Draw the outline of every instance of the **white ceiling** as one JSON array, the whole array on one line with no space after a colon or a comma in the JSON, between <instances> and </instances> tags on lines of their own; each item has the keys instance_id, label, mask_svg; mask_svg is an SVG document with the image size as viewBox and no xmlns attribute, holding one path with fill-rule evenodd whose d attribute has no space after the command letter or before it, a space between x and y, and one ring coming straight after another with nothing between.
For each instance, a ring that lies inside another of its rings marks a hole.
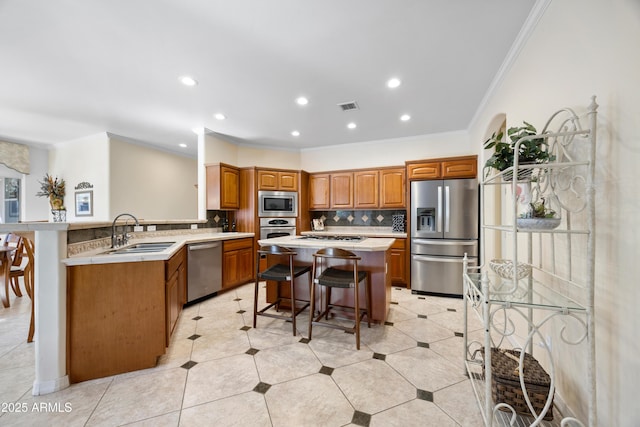
<instances>
[{"instance_id":1,"label":"white ceiling","mask_svg":"<svg viewBox=\"0 0 640 427\"><path fill-rule=\"evenodd\" d=\"M242 144L293 149L420 135L466 129L536 0L176 0L0 0L0 139L36 145L58 143L105 131L194 156L197 138L191 129L203 127ZM344 113L336 104L355 100L361 109ZM194 87L182 86L178 78L190 74L200 83ZM395 75L403 84L394 90L386 88L386 81ZM294 101L300 94L310 98L307 107L299 107ZM223 122L212 117L220 111L228 117ZM399 115L408 113L413 119L401 123ZM357 129L346 129L347 122L356 122ZM294 129L302 134L297 138L289 133ZM178 147L179 142L189 145L185 150Z\"/></svg>"}]
</instances>

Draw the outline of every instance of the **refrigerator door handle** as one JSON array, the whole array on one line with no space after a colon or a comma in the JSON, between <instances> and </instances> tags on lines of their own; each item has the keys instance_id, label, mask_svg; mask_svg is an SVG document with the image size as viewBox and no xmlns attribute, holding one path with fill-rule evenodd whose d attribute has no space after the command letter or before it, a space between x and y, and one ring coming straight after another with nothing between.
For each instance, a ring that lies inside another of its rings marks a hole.
<instances>
[{"instance_id":1,"label":"refrigerator door handle","mask_svg":"<svg viewBox=\"0 0 640 427\"><path fill-rule=\"evenodd\" d=\"M421 255L412 255L412 260L424 262L432 262L455 263L462 263L465 259L462 257L433 257ZM468 260L472 260L469 257Z\"/></svg>"},{"instance_id":2,"label":"refrigerator door handle","mask_svg":"<svg viewBox=\"0 0 640 427\"><path fill-rule=\"evenodd\" d=\"M454 241L432 240L417 239L413 238L415 239L411 239L411 243L417 244L428 245L456 246L471 245L477 245L477 240L460 240Z\"/></svg>"},{"instance_id":3,"label":"refrigerator door handle","mask_svg":"<svg viewBox=\"0 0 640 427\"><path fill-rule=\"evenodd\" d=\"M447 186L445 186L445 228L444 232L447 233L449 232L450 216L450 188L447 184Z\"/></svg>"},{"instance_id":4,"label":"refrigerator door handle","mask_svg":"<svg viewBox=\"0 0 640 427\"><path fill-rule=\"evenodd\" d=\"M442 213L443 209L442 196L442 186L438 186L438 203L437 207L438 211L437 216L437 226L436 231L441 233L442 229L442 218L443 220Z\"/></svg>"}]
</instances>

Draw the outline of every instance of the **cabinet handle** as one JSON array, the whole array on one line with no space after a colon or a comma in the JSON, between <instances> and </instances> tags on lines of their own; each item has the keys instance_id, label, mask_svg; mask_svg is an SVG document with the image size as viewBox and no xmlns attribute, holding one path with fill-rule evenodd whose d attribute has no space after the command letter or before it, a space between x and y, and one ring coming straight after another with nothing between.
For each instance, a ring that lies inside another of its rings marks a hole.
<instances>
[{"instance_id":1,"label":"cabinet handle","mask_svg":"<svg viewBox=\"0 0 640 427\"><path fill-rule=\"evenodd\" d=\"M452 246L473 246L477 245L477 240L466 240L468 241L462 240L457 241L445 240L430 240L416 239L412 239L410 243L416 244L429 245Z\"/></svg>"}]
</instances>

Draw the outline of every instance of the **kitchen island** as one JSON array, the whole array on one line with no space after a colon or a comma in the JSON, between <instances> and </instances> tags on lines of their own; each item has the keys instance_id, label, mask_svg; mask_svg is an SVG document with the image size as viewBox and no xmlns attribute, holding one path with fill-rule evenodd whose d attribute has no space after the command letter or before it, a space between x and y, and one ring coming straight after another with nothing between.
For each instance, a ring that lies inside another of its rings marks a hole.
<instances>
[{"instance_id":1,"label":"kitchen island","mask_svg":"<svg viewBox=\"0 0 640 427\"><path fill-rule=\"evenodd\" d=\"M395 238L366 238L359 240L332 239L330 235L325 238L314 238L310 236L287 236L275 238L258 240L260 246L271 245L276 245L293 249L298 253L294 261L301 265L311 265L313 261L313 255L317 250L328 247L337 247L351 251L362 258L358 265L360 269L369 273L371 284L371 320L376 323L382 323L386 320L391 301L391 281L388 266L390 259L390 249L394 242ZM332 300L339 305L353 306L352 291L335 288L332 292ZM302 300L309 300L308 280L306 276L295 279L300 292L295 295ZM274 302L276 293L275 283L267 283L267 302ZM269 257L261 268L265 268L269 265L279 261L276 257ZM288 295L287 287L283 286L280 291L284 295ZM361 300L365 301L364 288L361 288Z\"/></svg>"}]
</instances>

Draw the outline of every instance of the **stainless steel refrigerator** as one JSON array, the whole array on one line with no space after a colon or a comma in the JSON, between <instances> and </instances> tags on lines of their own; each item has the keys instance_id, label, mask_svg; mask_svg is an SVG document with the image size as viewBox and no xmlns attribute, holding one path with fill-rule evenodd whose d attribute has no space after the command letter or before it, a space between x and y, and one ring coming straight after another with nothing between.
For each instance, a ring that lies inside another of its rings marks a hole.
<instances>
[{"instance_id":1,"label":"stainless steel refrigerator","mask_svg":"<svg viewBox=\"0 0 640 427\"><path fill-rule=\"evenodd\" d=\"M411 227L411 292L452 296L462 296L462 260L466 252L471 265L476 265L478 254L478 218L479 214L478 195L478 183L476 179L454 179L446 180L411 181L410 221Z\"/></svg>"}]
</instances>

